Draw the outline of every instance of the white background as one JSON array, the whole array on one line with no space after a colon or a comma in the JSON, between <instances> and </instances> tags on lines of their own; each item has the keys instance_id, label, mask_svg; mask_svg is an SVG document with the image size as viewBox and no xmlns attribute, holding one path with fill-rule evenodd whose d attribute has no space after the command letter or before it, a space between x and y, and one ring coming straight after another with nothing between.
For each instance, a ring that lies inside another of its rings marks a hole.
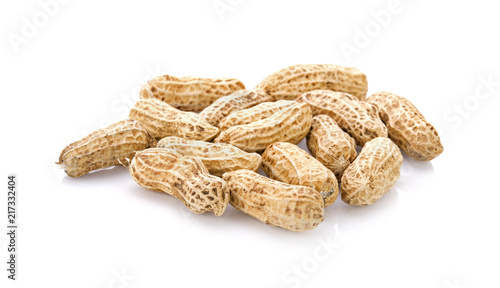
<instances>
[{"instance_id":1,"label":"white background","mask_svg":"<svg viewBox=\"0 0 500 288\"><path fill-rule=\"evenodd\" d=\"M409 287L500 287L500 234L500 205L498 136L500 83L499 15L493 1L392 1L388 0L368 1L213 1L70 1L50 7L50 17L38 1L3 1L0 5L0 77L2 142L1 176L16 172L19 182L18 282L6 280L6 192L0 202L0 271L0 286L7 287ZM284 67L300 63L331 63L359 68L368 76L370 94L380 90L387 90L409 98L441 133L445 149L443 154L428 164L405 158L401 178L390 192L371 207L351 207L339 200L325 212L325 221L311 232L295 233L268 226L230 207L222 217L192 214L174 197L140 188L123 167L117 167L75 179L64 176L54 163L65 146L93 130L125 118L137 97L140 85L153 76L164 74L239 78L250 89L267 75ZM351 55L341 49L348 46L353 49ZM35 30L27 28L26 20L34 25Z\"/></svg>"}]
</instances>

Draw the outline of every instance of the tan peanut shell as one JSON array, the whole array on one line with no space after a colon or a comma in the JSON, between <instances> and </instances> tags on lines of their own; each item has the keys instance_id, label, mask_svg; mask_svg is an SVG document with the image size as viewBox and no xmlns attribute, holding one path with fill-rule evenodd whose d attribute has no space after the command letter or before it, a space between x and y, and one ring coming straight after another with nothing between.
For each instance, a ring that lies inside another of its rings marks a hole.
<instances>
[{"instance_id":1,"label":"tan peanut shell","mask_svg":"<svg viewBox=\"0 0 500 288\"><path fill-rule=\"evenodd\" d=\"M229 95L236 91L245 89L244 84L237 79L231 78L204 78L187 76L185 77L176 77L168 75L163 75L152 79L142 86L140 93L140 97L145 99L149 98L153 98L161 100L178 109L185 111L191 111L198 112L207 107L221 97Z\"/></svg>"},{"instance_id":2,"label":"tan peanut shell","mask_svg":"<svg viewBox=\"0 0 500 288\"><path fill-rule=\"evenodd\" d=\"M151 148L137 153L131 162L128 168L133 179L140 185L148 189L167 193L175 197L183 202L187 208L196 213L213 212L217 217L223 214L228 204L230 195L227 183L223 180L215 176L210 175L207 169L199 159L192 157L184 157L175 151L159 148Z\"/></svg>"},{"instance_id":3,"label":"tan peanut shell","mask_svg":"<svg viewBox=\"0 0 500 288\"><path fill-rule=\"evenodd\" d=\"M443 147L441 143L440 138L435 128L431 125L411 102L407 99L389 92L378 92L369 97L368 102L378 106L380 117L387 127L389 136L399 147L411 157L417 160L426 161L432 160L443 152Z\"/></svg>"},{"instance_id":4,"label":"tan peanut shell","mask_svg":"<svg viewBox=\"0 0 500 288\"><path fill-rule=\"evenodd\" d=\"M355 68L351 67L346 67L330 64L302 64L288 67L281 70L270 75L255 87L265 91L277 100L285 99L286 100L293 100L301 94L305 92L321 89L348 93L354 96L360 100L365 100L368 87L367 78L362 72Z\"/></svg>"},{"instance_id":5,"label":"tan peanut shell","mask_svg":"<svg viewBox=\"0 0 500 288\"><path fill-rule=\"evenodd\" d=\"M60 155L58 164L62 166L69 177L78 177L98 169L118 165L127 158L130 159L134 156L136 152L156 145L156 140L146 129L141 123L134 120L124 120L95 131L82 139L72 143L65 147Z\"/></svg>"},{"instance_id":6,"label":"tan peanut shell","mask_svg":"<svg viewBox=\"0 0 500 288\"><path fill-rule=\"evenodd\" d=\"M272 116L258 121L243 125L234 126L221 133L214 141L217 143L228 143L248 152L258 152L262 151L269 145L275 142L289 142L297 145L307 134L311 125L312 115L311 110L306 103L296 103L291 106L278 112Z\"/></svg>"},{"instance_id":7,"label":"tan peanut shell","mask_svg":"<svg viewBox=\"0 0 500 288\"><path fill-rule=\"evenodd\" d=\"M261 103L271 101L273 98L262 90L239 90L230 95L222 97L218 99L213 103L209 106L204 109L200 114L207 122L214 126L218 126L221 120L233 112L249 108Z\"/></svg>"},{"instance_id":8,"label":"tan peanut shell","mask_svg":"<svg viewBox=\"0 0 500 288\"><path fill-rule=\"evenodd\" d=\"M367 142L356 159L345 171L342 177L341 184L341 196L343 201L351 205L370 205L374 203L393 187L399 177L403 159L402 155L398 147L388 138L380 137Z\"/></svg>"},{"instance_id":9,"label":"tan peanut shell","mask_svg":"<svg viewBox=\"0 0 500 288\"><path fill-rule=\"evenodd\" d=\"M284 142L277 142L268 146L262 155L262 170L272 179L294 185L306 186L315 189L321 195L324 200L326 207L334 203L339 193L338 182L333 172L328 169L317 160L296 145Z\"/></svg>"},{"instance_id":10,"label":"tan peanut shell","mask_svg":"<svg viewBox=\"0 0 500 288\"><path fill-rule=\"evenodd\" d=\"M258 170L261 164L261 156L256 153L248 153L232 145L221 143L213 143L202 141L182 139L182 138L172 136L170 137L165 137L158 142L157 147L174 150L183 156L190 156L195 157L201 160L207 168L211 175L222 176L223 173L242 169L246 169L254 171Z\"/></svg>"},{"instance_id":11,"label":"tan peanut shell","mask_svg":"<svg viewBox=\"0 0 500 288\"><path fill-rule=\"evenodd\" d=\"M324 202L319 193L310 187L292 185L273 180L249 170L239 170L223 174L223 178L228 184L231 193L230 204L237 209L267 224L278 227L297 232L309 230L314 228L324 220Z\"/></svg>"},{"instance_id":12,"label":"tan peanut shell","mask_svg":"<svg viewBox=\"0 0 500 288\"><path fill-rule=\"evenodd\" d=\"M190 112L185 112L174 108L166 103L156 99L139 99L130 111L129 118L139 121L158 139L169 136L178 136L186 139L197 140L210 141L217 135L219 131L217 127L211 125L204 119L196 113Z\"/></svg>"},{"instance_id":13,"label":"tan peanut shell","mask_svg":"<svg viewBox=\"0 0 500 288\"><path fill-rule=\"evenodd\" d=\"M358 100L350 94L339 92L335 92L328 90L314 90L316 91L307 92L298 97L296 101L302 103L307 103L311 108L314 116L324 114L329 116L346 132L355 139L357 145L363 146L369 141L377 137L388 137L387 129L379 117L378 113L378 109L374 106L366 102Z\"/></svg>"},{"instance_id":14,"label":"tan peanut shell","mask_svg":"<svg viewBox=\"0 0 500 288\"><path fill-rule=\"evenodd\" d=\"M257 121L267 118L275 114L280 111L285 109L293 105L295 101L284 100L280 100L275 102L265 102L257 105L251 108L245 109L231 113L220 121L219 126L220 131L224 131L233 126L248 124Z\"/></svg>"},{"instance_id":15,"label":"tan peanut shell","mask_svg":"<svg viewBox=\"0 0 500 288\"><path fill-rule=\"evenodd\" d=\"M339 182L344 171L352 162L357 156L355 140L340 128L332 118L326 115L319 115L314 117L313 116L311 128L306 138L307 146L311 155L333 172L336 176Z\"/></svg>"}]
</instances>

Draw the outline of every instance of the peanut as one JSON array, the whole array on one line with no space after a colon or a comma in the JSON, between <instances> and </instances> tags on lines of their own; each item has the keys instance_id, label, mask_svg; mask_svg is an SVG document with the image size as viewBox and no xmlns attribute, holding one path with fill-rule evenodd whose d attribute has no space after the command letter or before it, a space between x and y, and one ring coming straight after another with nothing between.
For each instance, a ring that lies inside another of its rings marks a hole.
<instances>
[{"instance_id":1,"label":"peanut","mask_svg":"<svg viewBox=\"0 0 500 288\"><path fill-rule=\"evenodd\" d=\"M183 202L187 208L196 213L213 212L217 217L223 214L228 204L230 196L228 187L225 181L215 176L210 175L207 169L199 159L191 157L184 157L180 154L174 151L158 148L151 148L137 153L131 162L128 168L133 179L140 185L148 189L167 193L175 197Z\"/></svg>"},{"instance_id":2,"label":"peanut","mask_svg":"<svg viewBox=\"0 0 500 288\"><path fill-rule=\"evenodd\" d=\"M248 153L243 151L238 148L228 144L220 143L211 143L203 141L188 140L172 136L170 137L165 137L158 142L157 147L174 150L183 156L192 156L201 160L207 168L211 175L222 176L223 173L242 169L246 169L256 171L259 169L261 162L261 156L256 153Z\"/></svg>"},{"instance_id":3,"label":"peanut","mask_svg":"<svg viewBox=\"0 0 500 288\"><path fill-rule=\"evenodd\" d=\"M356 68L339 66L330 64L303 64L301 65L296 65L285 68L268 76L260 83L255 87L265 91L277 100L285 99L286 100L293 100L301 94L309 91L321 89L348 93L354 96L360 100L365 100L368 87L366 76Z\"/></svg>"},{"instance_id":4,"label":"peanut","mask_svg":"<svg viewBox=\"0 0 500 288\"><path fill-rule=\"evenodd\" d=\"M405 98L388 92L378 92L369 97L368 102L378 106L380 117L387 127L389 136L399 147L411 157L417 160L426 161L432 160L443 152L443 147L438 134L434 127L430 124L411 102Z\"/></svg>"},{"instance_id":5,"label":"peanut","mask_svg":"<svg viewBox=\"0 0 500 288\"><path fill-rule=\"evenodd\" d=\"M251 108L245 109L231 113L227 117L223 118L219 125L220 132L224 131L233 126L248 124L257 121L267 118L275 114L280 111L288 108L292 106L296 101L280 100L275 102L265 102L255 106Z\"/></svg>"},{"instance_id":6,"label":"peanut","mask_svg":"<svg viewBox=\"0 0 500 288\"><path fill-rule=\"evenodd\" d=\"M82 139L72 143L65 147L60 155L58 164L63 167L68 176L73 177L78 177L98 169L118 165L127 158L131 159L136 152L156 145L156 140L146 129L141 123L134 120L124 120L95 131Z\"/></svg>"},{"instance_id":7,"label":"peanut","mask_svg":"<svg viewBox=\"0 0 500 288\"><path fill-rule=\"evenodd\" d=\"M262 156L262 170L272 179L294 185L306 186L315 189L321 195L324 200L326 207L334 203L339 193L338 183L334 173L321 164L320 162L294 144L283 142L277 142L268 146Z\"/></svg>"},{"instance_id":8,"label":"peanut","mask_svg":"<svg viewBox=\"0 0 500 288\"><path fill-rule=\"evenodd\" d=\"M326 115L320 115L313 117L312 122L311 129L306 137L307 146L311 155L333 172L336 176L339 183L344 170L353 162L357 155L355 140L340 128L333 119Z\"/></svg>"},{"instance_id":9,"label":"peanut","mask_svg":"<svg viewBox=\"0 0 500 288\"><path fill-rule=\"evenodd\" d=\"M262 151L269 145L278 141L298 144L307 134L311 125L312 114L310 109L307 104L301 103L296 103L291 106L278 112L274 115L258 121L243 125L234 126L221 133L214 141L217 143L227 143L235 146L247 152L258 152Z\"/></svg>"},{"instance_id":10,"label":"peanut","mask_svg":"<svg viewBox=\"0 0 500 288\"><path fill-rule=\"evenodd\" d=\"M346 132L355 139L357 145L363 146L369 141L377 137L387 137L387 129L379 117L377 108L366 102L360 101L349 94L327 90L314 90L316 91L306 92L297 98L297 102L309 104L313 112L314 116L324 114L329 116Z\"/></svg>"},{"instance_id":11,"label":"peanut","mask_svg":"<svg viewBox=\"0 0 500 288\"><path fill-rule=\"evenodd\" d=\"M155 78L147 82L141 89L140 94L141 98L155 98L165 102L174 107L181 110L198 112L207 107L219 98L230 94L238 90L245 89L244 84L237 79L231 78L203 78L187 76L185 77L176 77L168 75L163 75Z\"/></svg>"},{"instance_id":12,"label":"peanut","mask_svg":"<svg viewBox=\"0 0 500 288\"><path fill-rule=\"evenodd\" d=\"M169 136L178 136L186 139L210 141L217 135L219 131L217 127L210 125L207 121L197 114L192 112L187 112L181 111L172 107L166 103L156 99L140 99L130 111L129 118L139 121L158 139Z\"/></svg>"},{"instance_id":13,"label":"peanut","mask_svg":"<svg viewBox=\"0 0 500 288\"><path fill-rule=\"evenodd\" d=\"M374 203L387 192L396 182L399 177L403 159L399 148L388 138L379 137L367 142L356 159L345 171L341 180L341 196L343 201L351 205L370 205Z\"/></svg>"},{"instance_id":14,"label":"peanut","mask_svg":"<svg viewBox=\"0 0 500 288\"><path fill-rule=\"evenodd\" d=\"M222 97L218 99L213 103L209 106L204 109L200 114L207 122L214 126L218 126L220 121L227 116L232 112L233 112L252 107L258 104L272 100L271 96L261 90L255 90L251 91L247 90L239 90L230 95Z\"/></svg>"},{"instance_id":15,"label":"peanut","mask_svg":"<svg viewBox=\"0 0 500 288\"><path fill-rule=\"evenodd\" d=\"M267 224L278 227L297 232L304 231L312 229L324 220L324 202L321 196L313 189L308 187L292 185L269 179L254 172L247 170L237 170L239 171L228 172L223 175L223 179L227 182L231 193L230 204L237 209Z\"/></svg>"}]
</instances>

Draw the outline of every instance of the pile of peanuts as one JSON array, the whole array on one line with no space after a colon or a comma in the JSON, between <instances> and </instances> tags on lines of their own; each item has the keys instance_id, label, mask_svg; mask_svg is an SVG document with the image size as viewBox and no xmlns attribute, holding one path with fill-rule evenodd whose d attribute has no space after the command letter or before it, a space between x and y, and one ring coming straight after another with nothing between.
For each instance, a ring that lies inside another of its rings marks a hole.
<instances>
[{"instance_id":1,"label":"pile of peanuts","mask_svg":"<svg viewBox=\"0 0 500 288\"><path fill-rule=\"evenodd\" d=\"M124 165L138 184L148 189L167 193L181 200L187 208L196 213L212 212L219 217L224 213L229 203L237 209L267 224L293 231L307 231L319 225L324 219L325 208L333 204L340 192L342 200L349 205L371 205L384 195L398 180L403 160L401 150L416 160L429 161L441 154L443 150L438 133L409 100L389 92L378 92L366 98L368 88L367 77L356 68L325 64L304 64L285 68L268 76L252 90L245 90L244 84L237 79L160 76L151 80L142 87L139 100L130 111L129 118L94 132L80 140L70 144L62 151L58 162L69 176L78 177L95 170L116 165ZM296 145L305 138L310 154ZM261 168L268 177L255 173ZM358 155L357 146L362 147Z\"/></svg>"}]
</instances>

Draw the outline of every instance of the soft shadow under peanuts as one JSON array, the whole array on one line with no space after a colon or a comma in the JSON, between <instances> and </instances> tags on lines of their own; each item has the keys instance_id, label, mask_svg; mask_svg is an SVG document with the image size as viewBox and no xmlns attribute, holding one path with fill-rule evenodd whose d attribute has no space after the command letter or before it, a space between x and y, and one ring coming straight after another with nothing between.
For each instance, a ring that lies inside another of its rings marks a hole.
<instances>
[{"instance_id":1,"label":"soft shadow under peanuts","mask_svg":"<svg viewBox=\"0 0 500 288\"><path fill-rule=\"evenodd\" d=\"M133 183L135 187L130 187L129 192L142 201L149 202L148 205L154 205L164 209L175 216L182 225L188 227L192 225L198 226L199 225L207 226L211 229L234 229L236 226L245 227L245 229L251 229L253 223L240 223L243 222L250 222L250 220L255 220L256 224L261 227L262 223L228 205L223 215L219 216L215 216L212 212L208 212L200 214L195 213L191 211L178 199L164 192L150 190Z\"/></svg>"},{"instance_id":2,"label":"soft shadow under peanuts","mask_svg":"<svg viewBox=\"0 0 500 288\"><path fill-rule=\"evenodd\" d=\"M357 223L371 221L374 217L389 213L398 209L399 197L397 189L393 186L388 192L372 205L364 206L349 205L342 201L340 196L332 206L332 211L326 211L325 218L330 217L337 217L339 225L349 227Z\"/></svg>"},{"instance_id":3,"label":"soft shadow under peanuts","mask_svg":"<svg viewBox=\"0 0 500 288\"><path fill-rule=\"evenodd\" d=\"M115 165L117 166L113 166L92 171L87 174L83 175L79 177L71 177L66 175L62 180L62 184L77 183L86 183L92 181L92 185L94 185L100 181L109 181L110 178L124 177L124 175L129 175L128 170L124 167L120 165Z\"/></svg>"},{"instance_id":4,"label":"soft shadow under peanuts","mask_svg":"<svg viewBox=\"0 0 500 288\"><path fill-rule=\"evenodd\" d=\"M401 170L400 176L394 187L400 190L405 191L409 191L418 192L420 187L427 181L425 180L430 180L434 176L435 172L432 162L424 161L419 161L412 158L402 151L403 158L404 158ZM419 177L413 177L415 173L418 173Z\"/></svg>"}]
</instances>

